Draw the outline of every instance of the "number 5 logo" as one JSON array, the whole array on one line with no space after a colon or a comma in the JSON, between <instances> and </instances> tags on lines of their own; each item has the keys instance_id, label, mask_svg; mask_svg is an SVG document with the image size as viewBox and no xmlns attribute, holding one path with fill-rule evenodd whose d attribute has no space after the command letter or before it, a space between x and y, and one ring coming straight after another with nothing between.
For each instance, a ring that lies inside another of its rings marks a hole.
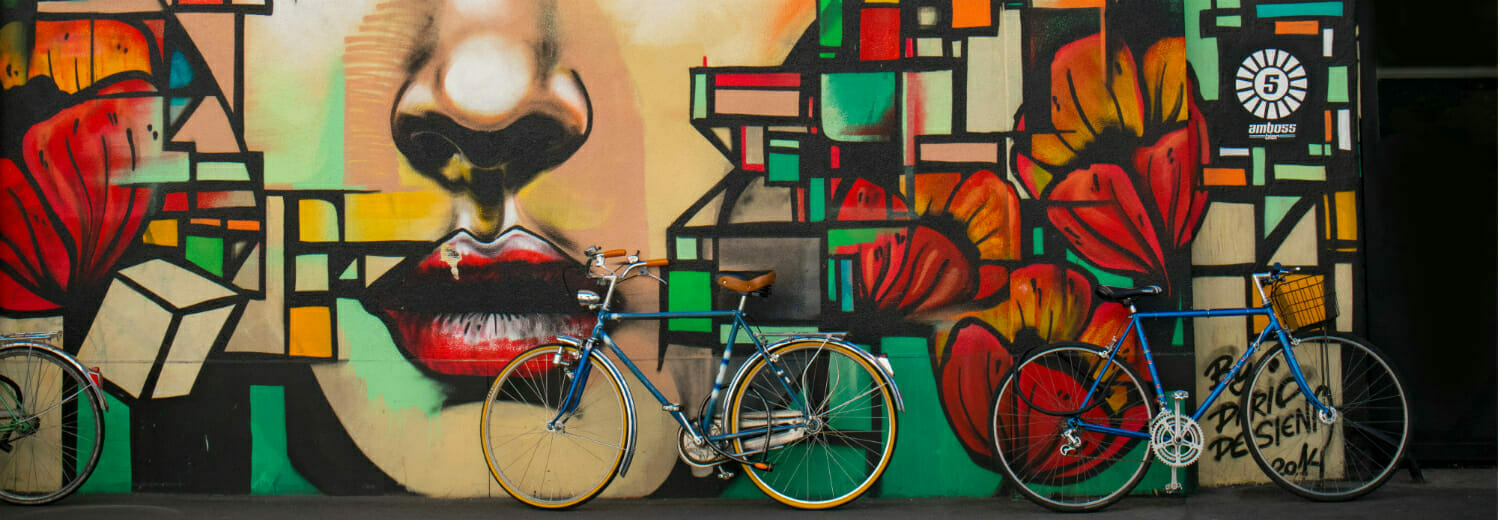
<instances>
[{"instance_id":1,"label":"number 5 logo","mask_svg":"<svg viewBox=\"0 0 1500 520\"><path fill-rule=\"evenodd\" d=\"M1288 116L1299 108L1306 96L1308 79L1306 73L1299 60L1288 52L1277 49L1265 49L1252 54L1243 61L1236 74L1236 84L1237 97L1246 110L1261 119L1274 120Z\"/></svg>"}]
</instances>

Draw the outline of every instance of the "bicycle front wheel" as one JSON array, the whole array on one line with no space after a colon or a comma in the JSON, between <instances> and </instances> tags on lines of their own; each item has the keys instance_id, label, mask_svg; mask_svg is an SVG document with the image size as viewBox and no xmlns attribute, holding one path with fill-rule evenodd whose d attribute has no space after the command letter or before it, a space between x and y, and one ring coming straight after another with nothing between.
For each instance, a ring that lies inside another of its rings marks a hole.
<instances>
[{"instance_id":1,"label":"bicycle front wheel","mask_svg":"<svg viewBox=\"0 0 1500 520\"><path fill-rule=\"evenodd\" d=\"M494 479L513 497L528 505L545 509L574 508L599 494L614 478L623 458L629 428L623 383L594 356L584 360L580 348L564 344L550 344L530 349L511 361L494 381L483 407L481 419L481 440L486 461ZM586 379L575 395L578 404L569 414L560 413L579 373L586 370Z\"/></svg>"},{"instance_id":2,"label":"bicycle front wheel","mask_svg":"<svg viewBox=\"0 0 1500 520\"><path fill-rule=\"evenodd\" d=\"M100 457L104 434L103 415L100 404L90 394L87 376L54 352L25 345L0 348L0 500L21 505L40 505L60 500L77 490L91 475Z\"/></svg>"},{"instance_id":3,"label":"bicycle front wheel","mask_svg":"<svg viewBox=\"0 0 1500 520\"><path fill-rule=\"evenodd\" d=\"M1409 409L1404 389L1388 361L1373 347L1358 338L1336 336L1319 336L1302 339L1292 348L1295 364L1289 363L1284 347L1267 352L1255 368L1248 390L1242 394L1241 418L1246 440L1255 461L1274 482L1293 493L1313 500L1332 501L1353 499L1374 490L1391 477L1405 451L1409 435ZM1320 414L1297 385L1295 375L1298 371L1321 402L1337 411L1333 416Z\"/></svg>"},{"instance_id":4,"label":"bicycle front wheel","mask_svg":"<svg viewBox=\"0 0 1500 520\"><path fill-rule=\"evenodd\" d=\"M744 466L745 472L759 489L782 503L802 509L827 509L847 503L866 492L890 464L897 433L893 391L880 369L844 344L819 340L791 342L771 350L771 359L758 356L732 391L729 433L739 435L732 443L735 451L766 467ZM785 377L777 377L777 367Z\"/></svg>"},{"instance_id":5,"label":"bicycle front wheel","mask_svg":"<svg viewBox=\"0 0 1500 520\"><path fill-rule=\"evenodd\" d=\"M1147 436L1152 414L1152 402L1141 377L1134 370L1115 359L1106 364L1103 350L1090 344L1051 346L1024 359L1007 374L992 401L991 440L999 464L1016 489L1032 501L1054 510L1075 512L1100 509L1122 498L1140 482L1147 470L1151 452ZM1096 379L1098 383L1091 398L1086 395ZM1110 428L1108 433L1085 426Z\"/></svg>"}]
</instances>

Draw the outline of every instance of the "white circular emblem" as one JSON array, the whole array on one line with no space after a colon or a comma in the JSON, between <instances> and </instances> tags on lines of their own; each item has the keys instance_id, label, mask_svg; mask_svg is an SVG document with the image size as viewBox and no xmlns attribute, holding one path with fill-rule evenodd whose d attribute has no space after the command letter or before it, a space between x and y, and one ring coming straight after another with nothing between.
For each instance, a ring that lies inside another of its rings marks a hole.
<instances>
[{"instance_id":1,"label":"white circular emblem","mask_svg":"<svg viewBox=\"0 0 1500 520\"><path fill-rule=\"evenodd\" d=\"M1299 108L1306 96L1308 78L1305 70L1298 59L1289 53L1278 49L1265 49L1252 54L1243 61L1236 74L1235 86L1238 98L1246 110L1261 119L1274 120L1288 116Z\"/></svg>"}]
</instances>

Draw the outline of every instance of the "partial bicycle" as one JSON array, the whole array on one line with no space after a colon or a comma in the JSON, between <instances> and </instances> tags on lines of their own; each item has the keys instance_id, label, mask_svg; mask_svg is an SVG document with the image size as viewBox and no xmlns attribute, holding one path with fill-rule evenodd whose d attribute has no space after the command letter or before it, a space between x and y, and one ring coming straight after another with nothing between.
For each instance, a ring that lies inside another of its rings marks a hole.
<instances>
[{"instance_id":1,"label":"partial bicycle","mask_svg":"<svg viewBox=\"0 0 1500 520\"><path fill-rule=\"evenodd\" d=\"M1103 509L1136 488L1154 457L1172 469L1166 491L1178 491L1177 470L1196 462L1202 453L1204 434L1199 422L1228 386L1243 383L1239 418L1245 445L1260 469L1280 487L1305 498L1321 501L1349 500L1371 492L1389 479L1403 458L1409 439L1409 403L1404 387L1388 359L1376 348L1357 336L1325 332L1338 307L1330 305L1326 277L1276 265L1250 276L1263 304L1258 307L1138 313L1134 301L1163 292L1157 285L1132 288L1098 287L1099 297L1127 306L1130 319L1105 348L1083 343L1053 344L1027 354L1007 373L991 402L991 446L1002 470L1019 492L1038 504L1063 512ZM1163 392L1142 319L1261 316L1268 322L1194 411L1183 410L1186 391ZM1242 382L1239 375L1264 345L1270 345ZM1128 340L1135 339L1140 352L1125 353ZM1273 410L1282 410L1280 420L1271 423Z\"/></svg>"},{"instance_id":2,"label":"partial bicycle","mask_svg":"<svg viewBox=\"0 0 1500 520\"><path fill-rule=\"evenodd\" d=\"M749 325L744 307L749 296L768 296L775 279L775 271L718 273L716 285L738 294L738 306L731 310L633 313L610 310L620 283L643 276L667 283L648 269L668 265L665 259L645 260L622 249L604 250L594 246L585 251L587 276L597 281L605 294L579 289L577 303L597 312L597 322L588 338L557 335L558 342L529 349L508 363L494 381L483 406L480 431L485 459L494 478L512 497L540 509L563 509L577 506L600 494L615 477L627 474L634 452L638 413L622 365L679 425L679 455L688 465L711 469L724 479L732 477L731 466L739 466L759 489L784 504L801 509L825 509L845 504L869 490L887 468L895 446L902 401L889 361L845 340L842 333L761 334ZM714 318L728 321L727 339L712 388L694 417L679 403L670 402L620 349L607 330L621 320L656 320L673 318ZM750 340L749 357L730 374L731 357L741 338Z\"/></svg>"},{"instance_id":3,"label":"partial bicycle","mask_svg":"<svg viewBox=\"0 0 1500 520\"><path fill-rule=\"evenodd\" d=\"M17 505L38 505L52 503L73 493L89 478L98 463L105 433L102 413L107 409L98 371L85 368L77 359L49 343L61 339L60 331L0 335L0 500Z\"/></svg>"}]
</instances>

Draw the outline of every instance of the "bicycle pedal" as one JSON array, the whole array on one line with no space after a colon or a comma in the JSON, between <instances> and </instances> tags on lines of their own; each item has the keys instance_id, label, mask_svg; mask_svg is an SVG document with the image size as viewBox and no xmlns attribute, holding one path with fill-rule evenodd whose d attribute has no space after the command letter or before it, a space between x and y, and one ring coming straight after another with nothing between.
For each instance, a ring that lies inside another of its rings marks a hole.
<instances>
[{"instance_id":1,"label":"bicycle pedal","mask_svg":"<svg viewBox=\"0 0 1500 520\"><path fill-rule=\"evenodd\" d=\"M720 467L718 472L717 477L722 480L728 480L732 479L736 474Z\"/></svg>"}]
</instances>

